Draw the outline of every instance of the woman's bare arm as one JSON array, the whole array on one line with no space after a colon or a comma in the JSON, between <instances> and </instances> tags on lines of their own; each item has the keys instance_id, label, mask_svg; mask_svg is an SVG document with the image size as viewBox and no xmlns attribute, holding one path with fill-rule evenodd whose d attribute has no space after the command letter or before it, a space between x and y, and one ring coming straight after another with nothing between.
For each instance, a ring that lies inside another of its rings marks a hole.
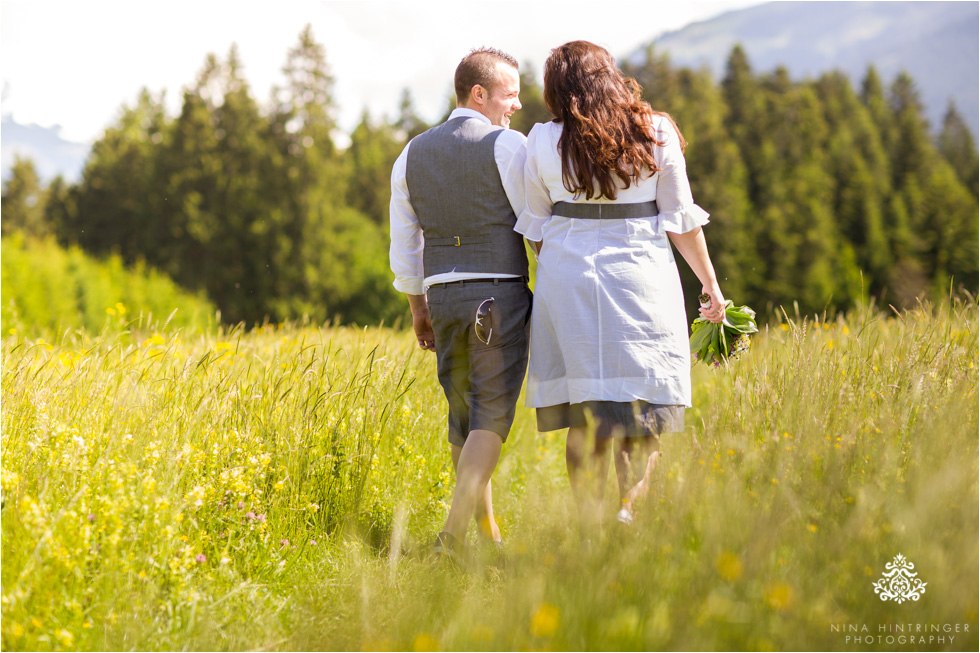
<instances>
[{"instance_id":1,"label":"woman's bare arm","mask_svg":"<svg viewBox=\"0 0 980 653\"><path fill-rule=\"evenodd\" d=\"M670 239L702 284L702 292L708 294L711 299L709 306L700 308L701 315L706 319L716 323L724 320L725 300L716 277L707 248L702 229L699 227L682 234L667 232Z\"/></svg>"}]
</instances>

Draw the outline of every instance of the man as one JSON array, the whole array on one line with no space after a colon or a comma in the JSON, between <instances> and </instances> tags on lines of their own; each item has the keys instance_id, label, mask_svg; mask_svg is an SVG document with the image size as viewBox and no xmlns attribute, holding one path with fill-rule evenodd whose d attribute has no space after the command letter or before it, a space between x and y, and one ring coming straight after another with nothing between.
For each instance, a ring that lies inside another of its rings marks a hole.
<instances>
[{"instance_id":1,"label":"man","mask_svg":"<svg viewBox=\"0 0 980 653\"><path fill-rule=\"evenodd\" d=\"M490 479L514 419L515 406L526 371L531 294L527 287L528 264L522 239L512 228L524 204L523 168L526 155L526 138L519 132L507 129L511 115L520 108L518 67L515 58L492 48L474 50L457 65L454 82L457 106L447 121L412 139L393 166L392 177L390 260L396 289L407 294L420 349L436 352L438 376L448 402L448 433L457 480L448 520L435 542L435 551L452 557L461 552L469 521L476 511L481 533L499 544L501 536L493 515Z\"/></svg>"}]
</instances>

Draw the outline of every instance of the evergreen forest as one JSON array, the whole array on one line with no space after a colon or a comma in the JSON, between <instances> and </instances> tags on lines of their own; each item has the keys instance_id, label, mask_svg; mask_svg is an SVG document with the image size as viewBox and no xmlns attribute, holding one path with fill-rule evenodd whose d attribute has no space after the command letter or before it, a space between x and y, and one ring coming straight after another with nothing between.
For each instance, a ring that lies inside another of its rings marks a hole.
<instances>
[{"instance_id":1,"label":"evergreen forest","mask_svg":"<svg viewBox=\"0 0 980 653\"><path fill-rule=\"evenodd\" d=\"M179 116L167 115L162 94L143 90L94 145L79 183L70 185L60 178L42 185L30 160L18 160L2 189L2 229L5 240L15 232L162 272L191 293L205 295L220 311L222 322L254 324L302 318L351 324L392 323L407 314L407 303L393 287L388 262L388 207L390 167L408 140L429 126L417 115L407 88L392 117L364 115L345 148L337 146L333 82L326 50L307 27L284 59L284 82L261 103L244 78L235 47L224 58L208 55L197 78L184 89ZM941 126L928 125L914 82L907 74L883 81L872 66L857 89L843 73L829 71L816 79L792 81L785 70L756 71L738 46L730 53L724 78L716 82L707 71L673 67L666 56L650 49L643 63L623 66L626 75L636 78L654 109L671 113L689 143L686 154L695 201L712 215L704 232L726 296L757 309L762 319L782 308L806 314L843 311L872 299L901 308L962 291L978 291L978 156L975 138L952 103ZM551 119L542 99L539 66L522 65L522 108L510 125L526 134L534 123ZM679 264L689 305L695 305L699 285L683 264Z\"/></svg>"}]
</instances>

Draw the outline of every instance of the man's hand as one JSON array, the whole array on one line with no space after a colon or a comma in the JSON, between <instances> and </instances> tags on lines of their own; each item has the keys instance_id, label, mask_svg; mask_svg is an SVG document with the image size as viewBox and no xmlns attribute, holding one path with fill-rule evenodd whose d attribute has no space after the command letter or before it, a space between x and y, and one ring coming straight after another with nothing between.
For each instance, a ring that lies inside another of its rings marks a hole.
<instances>
[{"instance_id":1,"label":"man's hand","mask_svg":"<svg viewBox=\"0 0 980 653\"><path fill-rule=\"evenodd\" d=\"M409 302L413 320L413 326L420 348L429 351L435 351L434 331L431 323L430 316L427 305L427 300L425 295L408 295Z\"/></svg>"},{"instance_id":2,"label":"man's hand","mask_svg":"<svg viewBox=\"0 0 980 653\"><path fill-rule=\"evenodd\" d=\"M434 332L427 309L424 315L413 314L413 326L421 349L435 352Z\"/></svg>"}]
</instances>

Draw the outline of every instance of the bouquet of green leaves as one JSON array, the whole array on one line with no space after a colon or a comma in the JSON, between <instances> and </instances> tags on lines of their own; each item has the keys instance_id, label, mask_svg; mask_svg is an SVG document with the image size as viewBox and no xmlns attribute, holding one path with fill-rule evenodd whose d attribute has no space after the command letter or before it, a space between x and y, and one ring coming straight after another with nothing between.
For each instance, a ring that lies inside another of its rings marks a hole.
<instances>
[{"instance_id":1,"label":"bouquet of green leaves","mask_svg":"<svg viewBox=\"0 0 980 653\"><path fill-rule=\"evenodd\" d=\"M725 316L722 322L718 323L711 322L702 317L696 318L691 326L692 334L690 340L691 350L698 361L718 365L730 358L736 358L750 347L750 334L757 333L758 329L755 319L755 311L747 306L734 307L733 301L726 301ZM709 295L703 294L698 297L702 307L707 306L710 300Z\"/></svg>"}]
</instances>

